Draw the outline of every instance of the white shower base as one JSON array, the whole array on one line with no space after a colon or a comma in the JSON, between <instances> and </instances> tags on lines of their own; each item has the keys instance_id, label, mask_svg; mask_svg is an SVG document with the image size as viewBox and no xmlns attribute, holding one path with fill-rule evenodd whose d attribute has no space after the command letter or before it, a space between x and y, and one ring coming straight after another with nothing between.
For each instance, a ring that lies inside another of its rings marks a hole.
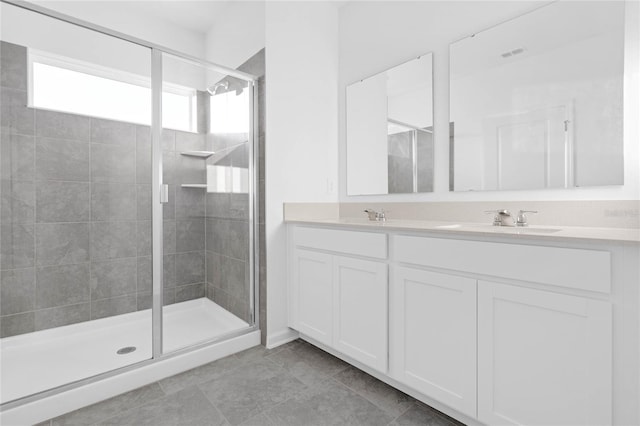
<instances>
[{"instance_id":1,"label":"white shower base","mask_svg":"<svg viewBox=\"0 0 640 426\"><path fill-rule=\"evenodd\" d=\"M152 349L151 332L151 309L137 312L55 328L6 338L0 340L0 402L6 402L122 367L151 358ZM169 352L211 339L221 335L248 327L246 323L205 297L167 306L163 310L163 353ZM135 351L125 355L116 354L117 349L135 345Z\"/></svg>"}]
</instances>

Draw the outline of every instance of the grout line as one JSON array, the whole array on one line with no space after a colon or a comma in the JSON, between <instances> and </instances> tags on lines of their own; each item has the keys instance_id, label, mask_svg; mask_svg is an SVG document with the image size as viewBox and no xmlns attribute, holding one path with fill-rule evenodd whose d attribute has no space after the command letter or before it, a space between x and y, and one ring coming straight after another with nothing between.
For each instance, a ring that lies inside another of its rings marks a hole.
<instances>
[{"instance_id":1,"label":"grout line","mask_svg":"<svg viewBox=\"0 0 640 426\"><path fill-rule=\"evenodd\" d=\"M197 388L202 394L207 402L213 406L227 422L227 423L231 425L231 424L226 417L214 402L208 396L199 385L203 384L207 382L201 382L203 383L198 383L194 385L193 386ZM185 388L186 389L189 387Z\"/></svg>"},{"instance_id":2,"label":"grout line","mask_svg":"<svg viewBox=\"0 0 640 426\"><path fill-rule=\"evenodd\" d=\"M393 418L393 420L388 424L390 425L400 418L402 416L405 414L416 405L415 400L416 402L415 398L414 401L404 410L397 416Z\"/></svg>"},{"instance_id":3,"label":"grout line","mask_svg":"<svg viewBox=\"0 0 640 426\"><path fill-rule=\"evenodd\" d=\"M38 248L37 245L37 228L36 224L38 220L38 202L36 182L37 168L37 160L36 149L37 141L35 136L37 125L37 116L34 109L33 116L33 131L34 135L33 142L33 175L32 177L34 181L34 211L33 215L34 219L33 224L33 276L34 285L33 304L34 309L33 320L33 330L36 331L36 318L35 309L37 305L38 286L37 273Z\"/></svg>"},{"instance_id":4,"label":"grout line","mask_svg":"<svg viewBox=\"0 0 640 426\"><path fill-rule=\"evenodd\" d=\"M122 414L127 413L140 408L150 403L155 402L159 400L168 396L160 385L160 389L163 394L164 395L157 398L152 399L123 411L118 412L118 413L108 417L99 419L98 421L91 423L91 426L97 425ZM61 416L56 417L56 418L64 416L73 412L83 410L98 404L105 402L123 395L127 393L142 388L140 387L130 391L119 394L107 399L98 402L64 414ZM150 384L141 387L149 386L153 384L159 384L158 382L154 382ZM55 418L51 419L52 423Z\"/></svg>"},{"instance_id":5,"label":"grout line","mask_svg":"<svg viewBox=\"0 0 640 426\"><path fill-rule=\"evenodd\" d=\"M89 260L90 264L89 271L89 300L91 301L93 298L93 289L91 284L93 279L93 252L92 248L93 238L92 231L93 225L90 225L88 230L89 242ZM89 185L89 216L92 221L93 218L93 183ZM92 178L93 174L93 149L91 149L91 145L89 145L89 178L93 180ZM93 317L92 307L93 303L89 303L89 319L91 320ZM90 120L90 128L89 130L91 139L92 128L93 124L93 120Z\"/></svg>"}]
</instances>

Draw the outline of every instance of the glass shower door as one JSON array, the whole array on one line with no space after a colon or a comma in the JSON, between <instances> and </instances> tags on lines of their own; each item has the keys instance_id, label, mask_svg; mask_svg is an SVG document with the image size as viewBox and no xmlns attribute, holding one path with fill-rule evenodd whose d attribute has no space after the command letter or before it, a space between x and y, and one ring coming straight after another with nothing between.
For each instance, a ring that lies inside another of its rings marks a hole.
<instances>
[{"instance_id":1,"label":"glass shower door","mask_svg":"<svg viewBox=\"0 0 640 426\"><path fill-rule=\"evenodd\" d=\"M163 353L169 352L245 329L253 324L253 207L252 126L253 84L245 79L168 54L162 54L163 89L161 146L162 152L163 184L167 185L168 201L163 207ZM190 105L188 112L179 105Z\"/></svg>"},{"instance_id":2,"label":"glass shower door","mask_svg":"<svg viewBox=\"0 0 640 426\"><path fill-rule=\"evenodd\" d=\"M0 33L0 103L1 107L0 164L0 291L0 400L5 403L152 358L151 323L151 125L151 50L143 47L2 2Z\"/></svg>"}]
</instances>

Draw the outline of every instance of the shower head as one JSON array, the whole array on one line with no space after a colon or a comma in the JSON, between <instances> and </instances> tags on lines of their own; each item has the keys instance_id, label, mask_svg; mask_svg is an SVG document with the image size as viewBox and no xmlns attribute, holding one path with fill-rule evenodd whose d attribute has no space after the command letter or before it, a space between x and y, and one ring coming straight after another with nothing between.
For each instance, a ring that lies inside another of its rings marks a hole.
<instances>
[{"instance_id":1,"label":"shower head","mask_svg":"<svg viewBox=\"0 0 640 426\"><path fill-rule=\"evenodd\" d=\"M229 82L227 81L224 81L216 83L213 85L206 88L207 92L212 96L216 95L217 92L219 88L224 88L222 89L227 90L229 87Z\"/></svg>"}]
</instances>

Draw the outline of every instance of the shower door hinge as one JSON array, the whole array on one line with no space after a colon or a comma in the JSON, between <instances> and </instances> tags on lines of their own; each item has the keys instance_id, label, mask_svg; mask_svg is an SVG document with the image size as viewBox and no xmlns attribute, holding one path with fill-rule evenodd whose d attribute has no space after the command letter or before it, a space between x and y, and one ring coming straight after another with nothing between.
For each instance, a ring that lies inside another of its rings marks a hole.
<instances>
[{"instance_id":1,"label":"shower door hinge","mask_svg":"<svg viewBox=\"0 0 640 426\"><path fill-rule=\"evenodd\" d=\"M160 202L161 204L165 204L169 202L169 186L166 184L162 184L160 188L161 188L160 195Z\"/></svg>"}]
</instances>

